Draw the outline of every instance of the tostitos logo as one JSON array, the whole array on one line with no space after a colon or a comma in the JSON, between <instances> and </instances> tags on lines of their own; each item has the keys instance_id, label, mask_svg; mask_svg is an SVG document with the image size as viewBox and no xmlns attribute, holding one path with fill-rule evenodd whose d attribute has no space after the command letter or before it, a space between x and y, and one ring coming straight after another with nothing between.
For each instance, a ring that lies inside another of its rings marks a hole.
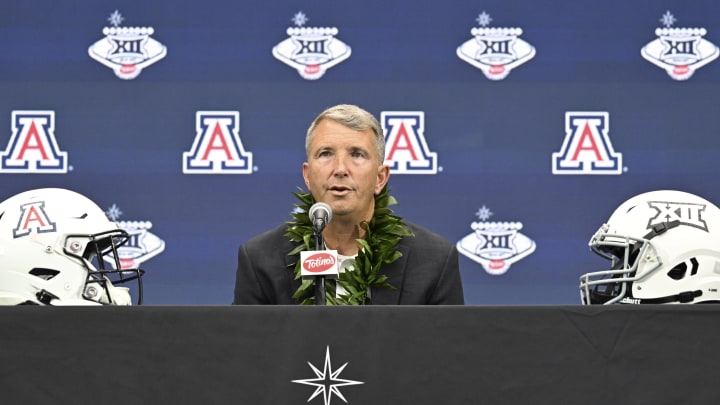
<instances>
[{"instance_id":1,"label":"tostitos logo","mask_svg":"<svg viewBox=\"0 0 720 405\"><path fill-rule=\"evenodd\" d=\"M316 277L321 276L333 279L337 278L339 274L337 252L336 250L325 250L321 251L304 251L300 252L301 268L301 275L303 279L313 279Z\"/></svg>"},{"instance_id":2,"label":"tostitos logo","mask_svg":"<svg viewBox=\"0 0 720 405\"><path fill-rule=\"evenodd\" d=\"M314 273L320 273L326 271L330 269L336 265L336 260L331 254L322 252L324 253L317 253L310 256L303 261L303 268L308 271Z\"/></svg>"}]
</instances>

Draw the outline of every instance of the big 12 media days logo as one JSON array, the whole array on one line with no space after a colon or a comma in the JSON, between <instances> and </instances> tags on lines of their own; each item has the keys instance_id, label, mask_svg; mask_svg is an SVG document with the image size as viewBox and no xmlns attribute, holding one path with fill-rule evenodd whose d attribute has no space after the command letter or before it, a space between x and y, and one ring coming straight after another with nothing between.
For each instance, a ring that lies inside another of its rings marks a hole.
<instances>
[{"instance_id":1,"label":"big 12 media days logo","mask_svg":"<svg viewBox=\"0 0 720 405\"><path fill-rule=\"evenodd\" d=\"M167 47L150 36L154 34L154 27L119 27L124 19L118 10L115 10L108 19L112 27L104 27L102 31L105 37L92 44L88 50L89 57L112 69L118 78L126 80L134 79L141 73L143 69L157 62L165 57L167 53Z\"/></svg>"},{"instance_id":2,"label":"big 12 media days logo","mask_svg":"<svg viewBox=\"0 0 720 405\"><path fill-rule=\"evenodd\" d=\"M476 19L480 27L475 27L471 29L472 38L460 45L456 51L458 57L462 60L481 70L489 80L504 80L514 68L525 63L534 57L536 52L534 47L519 37L523 34L522 28L512 27L488 27L493 19L484 10Z\"/></svg>"},{"instance_id":3,"label":"big 12 media days logo","mask_svg":"<svg viewBox=\"0 0 720 405\"><path fill-rule=\"evenodd\" d=\"M339 31L336 27L304 27L308 20L306 14L301 11L293 16L292 20L296 26L287 28L286 32L289 37L277 44L272 50L273 56L280 61L296 69L300 76L307 80L316 80L322 77L328 69L348 59L352 52L351 47L346 44L336 37Z\"/></svg>"},{"instance_id":4,"label":"big 12 media days logo","mask_svg":"<svg viewBox=\"0 0 720 405\"><path fill-rule=\"evenodd\" d=\"M147 261L163 252L165 248L165 241L150 231L152 224L150 221L121 221L119 220L123 213L117 205L113 204L105 213L108 218L129 234L129 241L117 249L118 260L122 268L138 268L140 264ZM110 264L115 259L112 253L106 259Z\"/></svg>"},{"instance_id":5,"label":"big 12 media days logo","mask_svg":"<svg viewBox=\"0 0 720 405\"><path fill-rule=\"evenodd\" d=\"M504 274L508 271L512 264L526 257L535 251L537 243L519 231L523 228L522 222L494 222L488 221L493 214L484 204L475 214L480 220L471 224L472 232L455 243L459 253L480 264L488 274L499 276Z\"/></svg>"},{"instance_id":6,"label":"big 12 media days logo","mask_svg":"<svg viewBox=\"0 0 720 405\"><path fill-rule=\"evenodd\" d=\"M720 49L704 37L707 33L706 28L671 28L677 20L668 10L659 20L665 27L655 29L656 39L645 45L641 50L642 57L648 61L665 70L671 78L680 81L689 79L697 69L715 60L720 54Z\"/></svg>"}]
</instances>

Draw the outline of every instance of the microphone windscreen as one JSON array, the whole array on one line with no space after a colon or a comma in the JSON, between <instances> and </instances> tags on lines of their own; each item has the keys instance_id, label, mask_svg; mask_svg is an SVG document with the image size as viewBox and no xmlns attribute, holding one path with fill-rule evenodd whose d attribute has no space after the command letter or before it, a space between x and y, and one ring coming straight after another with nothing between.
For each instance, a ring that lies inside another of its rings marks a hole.
<instances>
[{"instance_id":1,"label":"microphone windscreen","mask_svg":"<svg viewBox=\"0 0 720 405\"><path fill-rule=\"evenodd\" d=\"M326 224L330 222L332 218L332 211L331 207L327 204L323 202L317 202L312 205L308 213L311 221L316 218L323 218L327 216Z\"/></svg>"}]
</instances>

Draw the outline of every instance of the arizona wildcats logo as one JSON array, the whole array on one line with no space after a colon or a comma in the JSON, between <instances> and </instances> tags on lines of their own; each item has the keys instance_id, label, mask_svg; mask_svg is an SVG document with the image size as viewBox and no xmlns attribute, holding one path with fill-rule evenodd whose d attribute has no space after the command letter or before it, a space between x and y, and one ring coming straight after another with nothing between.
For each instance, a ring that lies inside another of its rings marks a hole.
<instances>
[{"instance_id":1,"label":"arizona wildcats logo","mask_svg":"<svg viewBox=\"0 0 720 405\"><path fill-rule=\"evenodd\" d=\"M196 116L196 129L197 133L190 151L183 153L183 173L188 174L252 174L252 152L245 152L238 133L239 123L239 111L197 111Z\"/></svg>"},{"instance_id":2,"label":"arizona wildcats logo","mask_svg":"<svg viewBox=\"0 0 720 405\"><path fill-rule=\"evenodd\" d=\"M404 174L437 174L437 153L429 151L424 134L424 112L420 111L399 112L391 111L381 112L381 121L385 135L386 147L385 162L390 168L391 173Z\"/></svg>"},{"instance_id":3,"label":"arizona wildcats logo","mask_svg":"<svg viewBox=\"0 0 720 405\"><path fill-rule=\"evenodd\" d=\"M13 237L16 238L23 237L29 235L34 229L36 233L56 232L56 225L48 216L44 209L45 201L38 201L36 202L28 203L21 206L21 214L17 226L13 230Z\"/></svg>"},{"instance_id":4,"label":"arizona wildcats logo","mask_svg":"<svg viewBox=\"0 0 720 405\"><path fill-rule=\"evenodd\" d=\"M12 111L12 134L5 151L0 153L0 173L68 173L67 152L59 150L54 133L54 111Z\"/></svg>"},{"instance_id":5,"label":"arizona wildcats logo","mask_svg":"<svg viewBox=\"0 0 720 405\"><path fill-rule=\"evenodd\" d=\"M566 112L565 120L566 134L561 150L552 154L552 174L621 174L623 170L622 163L622 154L615 152L608 136L609 126L609 112Z\"/></svg>"}]
</instances>

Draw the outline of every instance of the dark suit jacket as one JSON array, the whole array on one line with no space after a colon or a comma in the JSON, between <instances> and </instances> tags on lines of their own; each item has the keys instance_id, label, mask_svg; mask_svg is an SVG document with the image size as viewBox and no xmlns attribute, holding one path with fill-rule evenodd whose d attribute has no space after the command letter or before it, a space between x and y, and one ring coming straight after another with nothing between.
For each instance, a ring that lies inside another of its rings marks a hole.
<instances>
[{"instance_id":1,"label":"dark suit jacket","mask_svg":"<svg viewBox=\"0 0 720 405\"><path fill-rule=\"evenodd\" d=\"M442 237L420 226L406 222L415 237L405 237L398 243L398 250L402 253L402 257L392 263L383 266L380 271L388 277L388 282L396 289L373 288L371 292L372 304L398 305L449 304L464 304L464 299L458 262L458 253L455 247ZM292 296L299 286L301 281L294 279L294 265L299 259L299 255L287 256L296 245L285 235L287 224L254 237L239 247L238 262L233 304L273 304L290 305L299 303Z\"/></svg>"}]
</instances>

